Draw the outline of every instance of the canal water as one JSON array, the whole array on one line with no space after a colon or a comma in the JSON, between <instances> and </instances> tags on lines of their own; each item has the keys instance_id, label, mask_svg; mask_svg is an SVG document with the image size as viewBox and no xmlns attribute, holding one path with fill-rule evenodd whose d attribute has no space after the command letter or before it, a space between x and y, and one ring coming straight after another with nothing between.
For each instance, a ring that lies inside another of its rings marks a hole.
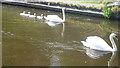
<instances>
[{"instance_id":1,"label":"canal water","mask_svg":"<svg viewBox=\"0 0 120 68\"><path fill-rule=\"evenodd\" d=\"M31 18L20 16L20 13L24 11L28 12L29 11L30 11L32 15L34 12L38 14L36 15L40 15L41 13L45 15L51 14L55 14L61 17L62 17L62 13L60 12L51 11L47 10L30 8L17 6L6 5L2 5L2 30L0 31L2 34L2 46L3 50L2 59L3 66L118 66L118 53L116 52L113 53L109 52L104 52L90 49L82 45L81 41L83 41L89 36L98 36L102 38L111 46L111 44L108 36L113 32L118 32L118 21L111 21L93 17L72 14L66 13L66 23L56 24L52 22L48 22L41 20ZM120 45L116 39L115 41L118 47Z\"/></svg>"}]
</instances>

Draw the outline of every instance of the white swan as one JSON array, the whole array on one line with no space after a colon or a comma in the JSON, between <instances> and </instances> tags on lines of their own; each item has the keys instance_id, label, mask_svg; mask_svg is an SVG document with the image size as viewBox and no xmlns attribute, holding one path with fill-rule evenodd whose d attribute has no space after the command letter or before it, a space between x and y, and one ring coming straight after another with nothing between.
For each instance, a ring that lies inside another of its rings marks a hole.
<instances>
[{"instance_id":1,"label":"white swan","mask_svg":"<svg viewBox=\"0 0 120 68\"><path fill-rule=\"evenodd\" d=\"M25 14L25 11L24 10L23 12L19 14L22 16L26 15Z\"/></svg>"},{"instance_id":2,"label":"white swan","mask_svg":"<svg viewBox=\"0 0 120 68\"><path fill-rule=\"evenodd\" d=\"M44 17L42 13L41 16L37 16L37 19L43 19Z\"/></svg>"},{"instance_id":3,"label":"white swan","mask_svg":"<svg viewBox=\"0 0 120 68\"><path fill-rule=\"evenodd\" d=\"M24 14L24 16L29 17L30 16L30 12L27 13L29 14Z\"/></svg>"},{"instance_id":4,"label":"white swan","mask_svg":"<svg viewBox=\"0 0 120 68\"><path fill-rule=\"evenodd\" d=\"M109 56L109 60L107 60L108 64L107 62L108 66L109 67L114 65L115 62L116 64L116 59L114 58L118 58L117 55L117 51L113 52L105 51L100 51L88 48L85 48L85 52L88 57L92 59L99 59L99 60L103 58L100 57L104 57L108 55L109 53L109 55L112 54L110 58ZM95 60L95 61L96 61L97 60ZM88 60L88 62L89 62L89 61Z\"/></svg>"},{"instance_id":5,"label":"white swan","mask_svg":"<svg viewBox=\"0 0 120 68\"><path fill-rule=\"evenodd\" d=\"M45 24L46 22L49 26L53 27L59 24L62 24L60 22L56 22L46 21Z\"/></svg>"},{"instance_id":6,"label":"white swan","mask_svg":"<svg viewBox=\"0 0 120 68\"><path fill-rule=\"evenodd\" d=\"M36 13L33 14L35 15L29 15L30 18L36 18Z\"/></svg>"},{"instance_id":7,"label":"white swan","mask_svg":"<svg viewBox=\"0 0 120 68\"><path fill-rule=\"evenodd\" d=\"M57 15L47 15L47 17L44 16L44 17L47 21L56 22L65 22L65 8L62 8L63 19L62 19Z\"/></svg>"},{"instance_id":8,"label":"white swan","mask_svg":"<svg viewBox=\"0 0 120 68\"><path fill-rule=\"evenodd\" d=\"M113 33L111 33L109 37L110 41L111 41L112 45L113 48L110 47L102 38L95 36L93 36L87 37L86 41L81 41L83 45L92 49L94 49L104 51L117 51L117 47L115 43L113 38L117 37L117 35Z\"/></svg>"}]
</instances>

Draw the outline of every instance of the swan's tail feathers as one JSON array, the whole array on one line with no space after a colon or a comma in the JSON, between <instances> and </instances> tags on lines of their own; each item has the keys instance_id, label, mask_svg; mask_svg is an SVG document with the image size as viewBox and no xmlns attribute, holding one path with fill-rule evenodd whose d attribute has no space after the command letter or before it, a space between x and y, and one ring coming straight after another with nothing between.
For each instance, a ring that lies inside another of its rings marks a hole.
<instances>
[{"instance_id":1,"label":"swan's tail feathers","mask_svg":"<svg viewBox=\"0 0 120 68\"><path fill-rule=\"evenodd\" d=\"M85 41L81 41L81 42L84 46L89 47Z\"/></svg>"}]
</instances>

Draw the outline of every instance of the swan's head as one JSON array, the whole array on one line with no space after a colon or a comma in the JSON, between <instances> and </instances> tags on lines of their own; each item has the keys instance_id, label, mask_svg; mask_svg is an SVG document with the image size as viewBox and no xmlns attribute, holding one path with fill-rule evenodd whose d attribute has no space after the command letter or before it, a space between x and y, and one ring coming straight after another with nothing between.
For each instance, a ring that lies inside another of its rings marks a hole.
<instances>
[{"instance_id":1,"label":"swan's head","mask_svg":"<svg viewBox=\"0 0 120 68\"><path fill-rule=\"evenodd\" d=\"M36 13L34 13L34 16L36 16Z\"/></svg>"},{"instance_id":2,"label":"swan's head","mask_svg":"<svg viewBox=\"0 0 120 68\"><path fill-rule=\"evenodd\" d=\"M41 14L41 17L43 17L43 14Z\"/></svg>"},{"instance_id":3,"label":"swan's head","mask_svg":"<svg viewBox=\"0 0 120 68\"><path fill-rule=\"evenodd\" d=\"M30 12L27 13L30 14Z\"/></svg>"},{"instance_id":4,"label":"swan's head","mask_svg":"<svg viewBox=\"0 0 120 68\"><path fill-rule=\"evenodd\" d=\"M22 12L25 13L25 11Z\"/></svg>"},{"instance_id":5,"label":"swan's head","mask_svg":"<svg viewBox=\"0 0 120 68\"><path fill-rule=\"evenodd\" d=\"M111 33L110 36L112 38L116 38L117 40L117 35L115 33Z\"/></svg>"}]
</instances>

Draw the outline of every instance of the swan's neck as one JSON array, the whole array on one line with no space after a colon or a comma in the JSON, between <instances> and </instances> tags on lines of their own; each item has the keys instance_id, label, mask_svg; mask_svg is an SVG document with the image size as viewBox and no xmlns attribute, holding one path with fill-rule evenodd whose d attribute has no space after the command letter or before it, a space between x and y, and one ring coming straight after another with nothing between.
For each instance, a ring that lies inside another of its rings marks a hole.
<instances>
[{"instance_id":1,"label":"swan's neck","mask_svg":"<svg viewBox=\"0 0 120 68\"><path fill-rule=\"evenodd\" d=\"M25 13L25 11L22 12Z\"/></svg>"},{"instance_id":2,"label":"swan's neck","mask_svg":"<svg viewBox=\"0 0 120 68\"><path fill-rule=\"evenodd\" d=\"M34 16L36 16L36 13L34 13Z\"/></svg>"},{"instance_id":3,"label":"swan's neck","mask_svg":"<svg viewBox=\"0 0 120 68\"><path fill-rule=\"evenodd\" d=\"M117 48L114 40L112 36L109 37L112 44L113 50L113 51L117 51Z\"/></svg>"},{"instance_id":4,"label":"swan's neck","mask_svg":"<svg viewBox=\"0 0 120 68\"><path fill-rule=\"evenodd\" d=\"M62 21L65 22L65 9L62 9L63 19Z\"/></svg>"}]
</instances>

